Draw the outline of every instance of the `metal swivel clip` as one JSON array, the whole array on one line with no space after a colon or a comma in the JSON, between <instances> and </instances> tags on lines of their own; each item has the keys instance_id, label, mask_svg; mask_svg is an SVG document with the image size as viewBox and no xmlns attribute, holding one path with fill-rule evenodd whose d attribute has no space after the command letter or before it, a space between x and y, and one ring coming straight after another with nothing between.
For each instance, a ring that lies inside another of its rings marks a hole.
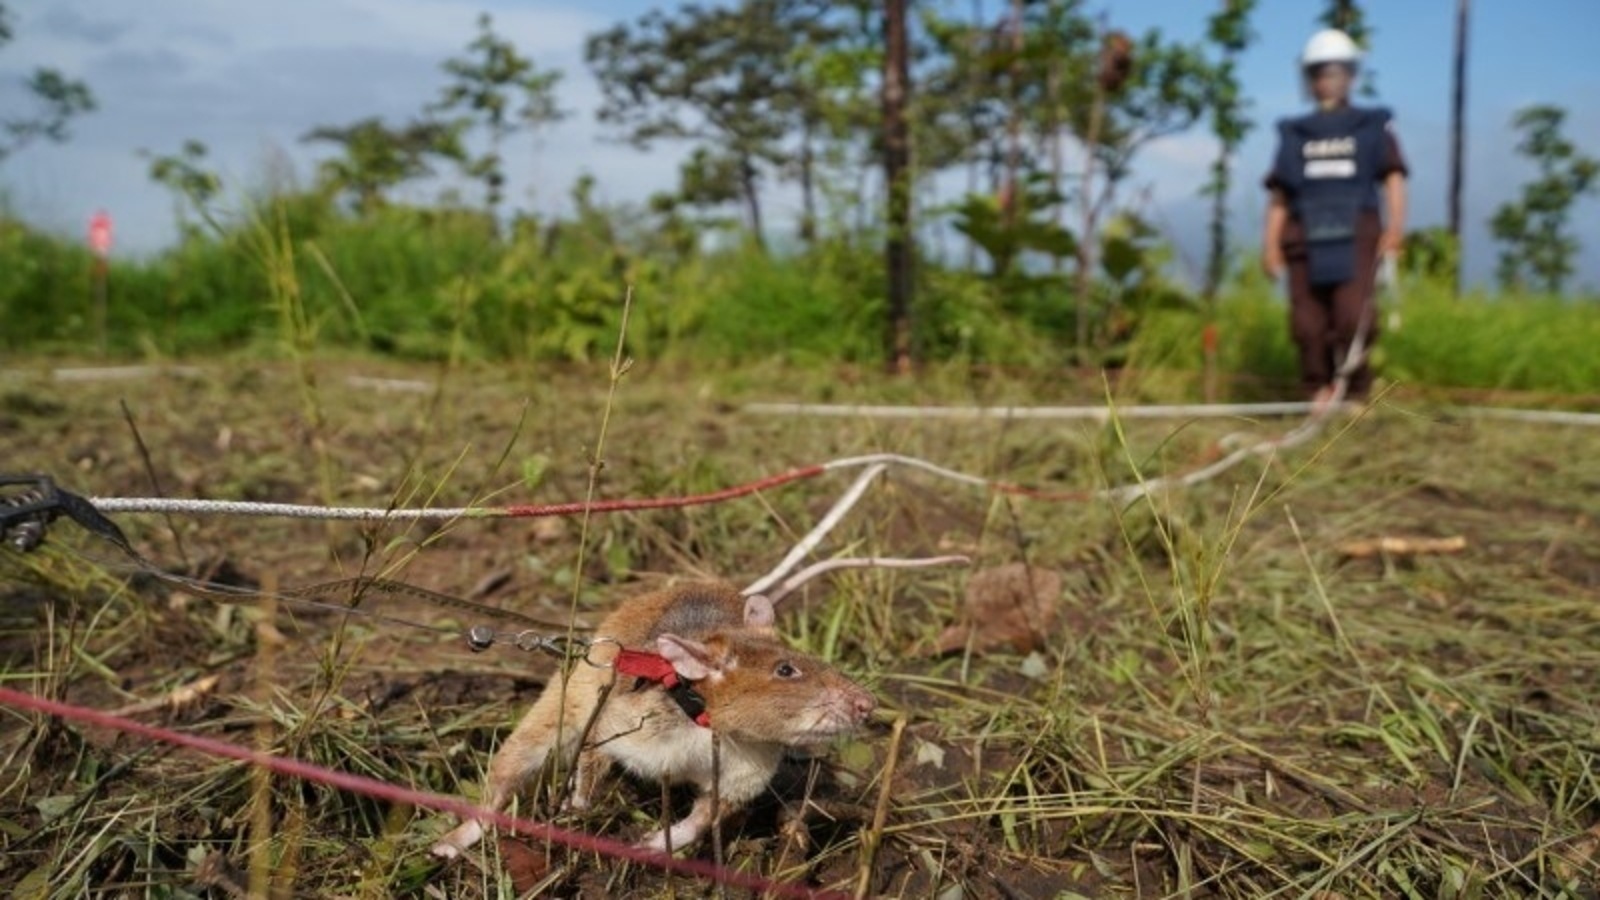
<instances>
[{"instance_id":1,"label":"metal swivel clip","mask_svg":"<svg viewBox=\"0 0 1600 900\"><path fill-rule=\"evenodd\" d=\"M62 511L62 495L51 478L44 475L0 475L0 538L19 552L28 552L39 546L45 538L47 527Z\"/></svg>"}]
</instances>

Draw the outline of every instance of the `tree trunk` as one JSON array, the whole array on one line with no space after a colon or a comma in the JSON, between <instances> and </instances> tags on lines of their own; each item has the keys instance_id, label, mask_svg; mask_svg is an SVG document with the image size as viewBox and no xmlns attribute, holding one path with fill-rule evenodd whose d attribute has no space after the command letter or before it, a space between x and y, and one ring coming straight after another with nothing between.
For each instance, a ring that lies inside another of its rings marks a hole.
<instances>
[{"instance_id":1,"label":"tree trunk","mask_svg":"<svg viewBox=\"0 0 1600 900\"><path fill-rule=\"evenodd\" d=\"M765 243L761 209L757 186L757 171L752 161L746 155L740 158L740 183L746 206L748 222L754 240L757 247L765 249Z\"/></svg>"},{"instance_id":2,"label":"tree trunk","mask_svg":"<svg viewBox=\"0 0 1600 900\"><path fill-rule=\"evenodd\" d=\"M1059 55L1052 55L1048 70L1047 91L1047 134L1050 175L1049 187L1056 206L1056 217L1058 222L1065 212L1065 204L1061 201L1064 176L1064 156L1062 147L1060 97L1061 66ZM1061 255L1052 253L1051 268L1053 274L1060 276L1064 261Z\"/></svg>"},{"instance_id":3,"label":"tree trunk","mask_svg":"<svg viewBox=\"0 0 1600 900\"><path fill-rule=\"evenodd\" d=\"M910 89L908 57L908 0L885 0L884 13L885 55L882 91L883 162L887 192L887 236L885 249L888 301L887 359L895 372L907 373L911 364L911 326L913 247L910 171L911 143L906 111Z\"/></svg>"},{"instance_id":4,"label":"tree trunk","mask_svg":"<svg viewBox=\"0 0 1600 900\"><path fill-rule=\"evenodd\" d=\"M1454 51L1450 173L1448 207L1449 231L1457 251L1456 265L1452 274L1452 291L1456 296L1460 294L1460 252L1465 155L1464 129L1465 125L1466 69L1470 0L1458 0Z\"/></svg>"},{"instance_id":5,"label":"tree trunk","mask_svg":"<svg viewBox=\"0 0 1600 900\"><path fill-rule=\"evenodd\" d=\"M984 136L979 115L979 101L987 87L983 79L976 77L981 71L977 61L980 57L984 32L984 19L983 0L973 0L972 21L967 43L970 74L966 87L968 94L966 99L969 131L967 198L973 198L979 192L980 170L984 163ZM965 243L965 271L972 272L976 270L978 247L977 242L969 236Z\"/></svg>"},{"instance_id":6,"label":"tree trunk","mask_svg":"<svg viewBox=\"0 0 1600 900\"><path fill-rule=\"evenodd\" d=\"M1098 79L1093 94L1089 125L1085 137L1085 159L1081 184L1082 219L1077 245L1076 300L1076 364L1082 366L1087 364L1089 336L1089 302L1092 285L1092 269L1095 263L1093 250L1096 242L1095 234L1098 202L1093 190L1096 164L1096 152L1104 117L1105 91Z\"/></svg>"},{"instance_id":7,"label":"tree trunk","mask_svg":"<svg viewBox=\"0 0 1600 900\"><path fill-rule=\"evenodd\" d=\"M1012 229L1017 223L1017 213L1021 205L1020 189L1018 178L1022 160L1022 110L1021 85L1024 44L1023 21L1024 0L1011 0L1009 25L1012 56L1010 66L1010 91L1007 128L1006 176L1001 210L1005 226Z\"/></svg>"},{"instance_id":8,"label":"tree trunk","mask_svg":"<svg viewBox=\"0 0 1600 900\"><path fill-rule=\"evenodd\" d=\"M1212 206L1209 227L1209 244L1205 283L1203 292L1204 300L1213 313L1220 287L1226 273L1228 242L1228 196L1231 185L1231 166L1232 146L1225 142L1220 145L1217 159L1213 162Z\"/></svg>"},{"instance_id":9,"label":"tree trunk","mask_svg":"<svg viewBox=\"0 0 1600 900\"><path fill-rule=\"evenodd\" d=\"M801 220L799 224L799 236L808 247L814 244L816 236L816 215L814 173L815 163L813 145L813 135L814 125L808 116L803 124L802 141L799 160L799 177L802 196Z\"/></svg>"}]
</instances>

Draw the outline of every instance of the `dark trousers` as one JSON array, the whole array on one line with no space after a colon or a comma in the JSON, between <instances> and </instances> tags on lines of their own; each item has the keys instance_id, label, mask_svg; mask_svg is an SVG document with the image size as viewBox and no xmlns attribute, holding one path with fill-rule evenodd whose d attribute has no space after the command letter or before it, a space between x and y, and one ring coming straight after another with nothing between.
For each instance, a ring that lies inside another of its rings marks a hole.
<instances>
[{"instance_id":1,"label":"dark trousers","mask_svg":"<svg viewBox=\"0 0 1600 900\"><path fill-rule=\"evenodd\" d=\"M1377 252L1380 225L1376 213L1358 220L1353 276L1344 282L1314 285L1310 282L1305 244L1300 242L1284 245L1288 274L1290 331L1299 350L1301 385L1308 397L1332 383L1359 330L1364 332L1364 346L1369 352L1378 337L1375 291ZM1350 376L1347 396L1358 400L1369 393L1373 376L1365 360Z\"/></svg>"}]
</instances>

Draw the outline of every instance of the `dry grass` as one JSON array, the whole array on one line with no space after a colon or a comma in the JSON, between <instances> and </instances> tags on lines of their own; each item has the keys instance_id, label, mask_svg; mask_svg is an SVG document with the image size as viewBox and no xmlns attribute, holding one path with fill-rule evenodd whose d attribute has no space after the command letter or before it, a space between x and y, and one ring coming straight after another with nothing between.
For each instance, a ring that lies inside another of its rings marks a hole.
<instances>
[{"instance_id":1,"label":"dry grass","mask_svg":"<svg viewBox=\"0 0 1600 900\"><path fill-rule=\"evenodd\" d=\"M730 824L725 853L733 865L878 896L1001 897L1145 896L1592 897L1600 856L1600 540L1600 462L1591 432L1445 420L1394 398L1333 441L1123 510L998 499L902 473L875 489L831 543L857 554L972 553L984 567L1022 560L1063 571L1062 625L1036 658L1005 652L929 658L923 652L956 616L966 575L952 572L846 572L785 602L781 628L870 682L886 706L880 726L817 763L797 762L770 805ZM5 683L107 709L147 700L216 673L219 687L190 705L144 716L423 789L472 793L492 747L551 672L550 663L502 648L478 657L440 639L280 608L219 607L83 561L112 553L58 525L45 552L0 555L0 662ZM0 388L0 455L7 469L52 471L85 493L144 494L149 481L116 402L127 397L164 485L176 495L370 503L583 497L606 388L604 374L445 368L435 396L380 394L345 386L343 366L303 360L293 372L246 365L132 387L9 382ZM274 896L516 896L492 844L478 865L438 868L424 851L446 821L110 735L0 711L0 886L16 897L222 897L254 886ZM915 382L839 384L778 371L699 373L645 369L628 375L612 412L599 488L604 496L701 491L839 455L892 450L1012 480L1088 486L1188 465L1226 430L1274 430L1278 423L1131 424L1127 434L1083 425L743 419L726 404L776 398L1064 403L1063 387L935 372ZM460 595L490 573L511 573L491 601L558 618L573 600L586 617L666 577L750 577L766 570L829 505L844 480L809 484L726 506L596 518L577 579L578 523L481 522L381 532L270 521L178 520L184 550L214 577L294 585L379 570ZM581 855L552 854L540 896L699 896L705 889ZM561 819L571 826L634 838L663 813L655 788L618 781L592 812ZM1340 562L1337 543L1386 534L1467 535L1467 551L1454 556ZM177 563L177 537L156 517L123 522L150 555ZM906 719L895 766L885 759L895 718ZM449 619L452 614L397 600L404 613Z\"/></svg>"}]
</instances>

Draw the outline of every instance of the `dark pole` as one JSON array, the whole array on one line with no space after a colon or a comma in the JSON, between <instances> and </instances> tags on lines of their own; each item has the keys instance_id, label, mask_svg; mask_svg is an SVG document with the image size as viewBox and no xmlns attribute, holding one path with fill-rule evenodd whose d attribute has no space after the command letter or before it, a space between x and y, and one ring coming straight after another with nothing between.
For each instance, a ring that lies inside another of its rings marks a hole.
<instances>
[{"instance_id":1,"label":"dark pole","mask_svg":"<svg viewBox=\"0 0 1600 900\"><path fill-rule=\"evenodd\" d=\"M1452 275L1452 292L1458 295L1460 290L1460 256L1465 155L1464 131L1465 123L1466 67L1470 0L1458 0L1454 51L1451 135L1451 162L1448 205L1449 231L1457 252L1457 263Z\"/></svg>"},{"instance_id":2,"label":"dark pole","mask_svg":"<svg viewBox=\"0 0 1600 900\"><path fill-rule=\"evenodd\" d=\"M1012 0L1008 22L1011 56L1009 68L1009 91L1006 132L1007 136L1005 199L1002 211L1006 228L1014 228L1017 223L1017 212L1021 205L1020 189L1018 179L1022 158L1022 113L1021 86L1024 45L1023 0Z\"/></svg>"},{"instance_id":3,"label":"dark pole","mask_svg":"<svg viewBox=\"0 0 1600 900\"><path fill-rule=\"evenodd\" d=\"M911 322L913 247L910 172L911 143L906 113L910 87L908 60L907 0L885 0L884 25L886 48L882 86L883 156L887 195L887 237L885 249L888 295L888 361L895 372L907 373L911 364Z\"/></svg>"}]
</instances>

